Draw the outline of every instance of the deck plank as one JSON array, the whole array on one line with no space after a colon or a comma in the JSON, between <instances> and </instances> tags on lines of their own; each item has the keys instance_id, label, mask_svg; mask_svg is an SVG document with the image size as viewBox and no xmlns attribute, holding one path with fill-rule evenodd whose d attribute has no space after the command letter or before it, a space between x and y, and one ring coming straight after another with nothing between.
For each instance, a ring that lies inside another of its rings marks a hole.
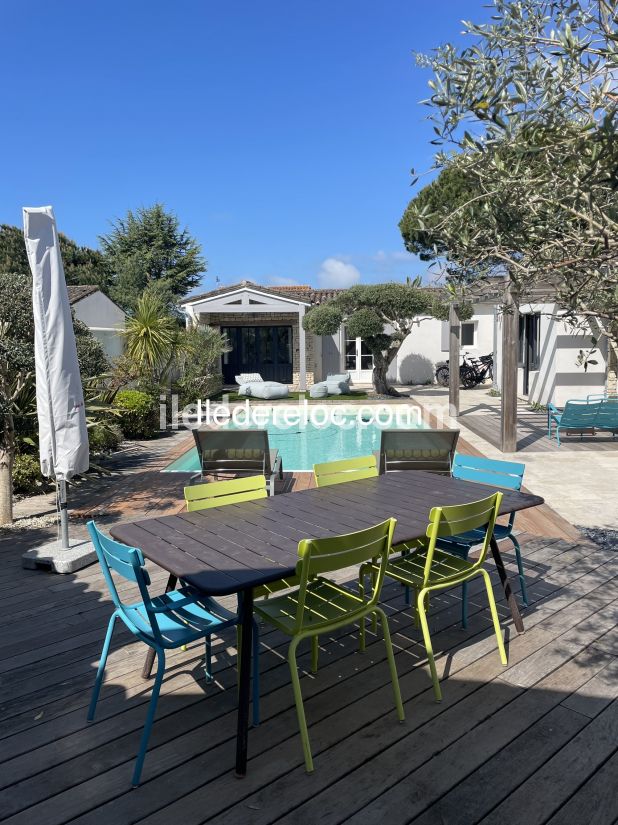
<instances>
[{"instance_id":1,"label":"deck plank","mask_svg":"<svg viewBox=\"0 0 618 825\"><path fill-rule=\"evenodd\" d=\"M616 555L590 544L521 534L531 605L526 614L526 634L518 637L511 632L509 612L502 600L498 605L508 636L509 669L501 668L480 583L470 586L470 628L464 633L459 626L459 590L440 595L432 602L431 623L439 670L446 680L442 705L434 703L419 633L411 627L409 611L403 612L402 589L391 582L384 591L408 718L404 726L396 722L381 638L369 633L367 654L358 655L356 632L322 639L318 677L305 674L302 680L317 770L310 779L304 773L285 655L287 639L275 631L264 631L262 657L263 724L251 733L249 776L241 783L232 776L235 727L235 654L233 633L214 646L217 683L205 693L198 680L202 651L197 645L170 658L170 671L164 687L141 788L130 792L128 782L150 685L142 680L139 647L122 634L114 648L96 722L88 727L84 716L110 604L98 568L89 568L68 579L13 568L14 581L2 579L16 605L31 581L38 594L32 616L24 615L16 638L1 637L0 694L0 815L8 823L103 825L111 822L161 825L177 818L187 825L210 819L213 823L340 822L351 815L370 823L390 794L398 806L395 816L387 805L389 822L439 814L446 822L469 803L477 820L518 799L536 775L552 775L575 763L582 777L576 783L563 775L547 803L546 818L579 812L600 788L589 767L579 767L575 746L587 729L604 719L612 733L609 712L615 707ZM592 761L599 774L610 778L617 765L607 735L595 749ZM475 808L490 767L506 781ZM515 588L515 558L507 542L503 553ZM441 766L441 784L430 786L428 764ZM607 823L615 812L610 802L600 806ZM383 772L393 784L381 802ZM417 794L409 810L395 800ZM161 571L152 577L161 587L166 577ZM307 668L308 651L299 660ZM584 802L578 807L579 785Z\"/></svg>"},{"instance_id":2,"label":"deck plank","mask_svg":"<svg viewBox=\"0 0 618 825\"><path fill-rule=\"evenodd\" d=\"M242 782L241 791L255 783L261 789L258 793L258 798L262 793L269 802L265 807L264 801L259 798L254 802L250 797L221 817L221 822L248 821L254 822L269 821L268 818L262 820L261 816L270 816L273 801L283 796L284 802L287 797L297 798L299 793L313 795L315 791L315 779L309 786L303 768L297 739L292 735L285 744L274 749L273 758L269 759L256 755L252 762L250 775ZM210 810L227 802L229 806L238 797L239 787L237 782L224 771L216 782L211 781L194 792L185 794L181 806L184 822L201 822L204 817L204 810ZM486 633L481 645L457 650L453 659L449 661L442 660L442 668L447 662L450 670L450 676L459 669L458 660L464 666L487 650L486 658L496 670L496 673L502 671L494 650L493 636ZM331 781L346 763L341 754L351 750L362 759L367 759L367 753L359 753L360 743L356 734L352 740L345 739L338 754L330 760L328 753L320 755L320 762L327 760L320 775ZM536 635L533 629L516 641L522 650L535 651L541 641L548 641L545 632L539 627ZM323 725L324 735L333 737L335 747L345 732L335 725L331 715ZM145 821L154 823L163 823L178 810L179 803L173 803ZM431 693L427 676L422 671L408 677L416 680L421 679L421 684L416 688L426 695ZM162 791L155 782L147 799L150 805L152 793L156 796L155 804L160 804ZM335 805L340 805L343 798L353 798L356 792L351 789L347 795L335 794ZM468 679L463 682L463 686L479 684L479 672L475 681L474 674L470 670ZM283 774L279 781L273 781L271 771L276 763ZM431 712L446 707L447 696L440 707L430 700L427 704ZM383 701L388 703L390 699L390 687L386 683L382 689ZM341 712L348 720L350 715L347 709L350 697L346 691L344 697L345 705ZM388 713L389 705L380 703L377 710L379 718ZM78 820L80 822L102 822L106 820L93 816ZM453 644L458 645L461 641L460 631L456 629L453 633ZM118 809L113 805L107 809L107 815L115 814ZM376 744L371 741L369 754L375 753ZM354 773L351 773L351 785L355 786ZM455 682L456 687L452 695L453 699L460 682ZM291 764L297 766L294 772L290 773ZM568 612L569 605L565 603L562 608ZM405 675L402 679L402 687L405 691ZM327 707L331 709L332 694ZM258 811L253 812L253 806L259 807ZM395 726L395 736L400 726ZM294 725L293 714L290 724ZM415 712L420 713L420 709L416 708ZM292 777L296 779L292 785ZM412 707L414 712L415 706L413 702ZM582 584L582 591L586 587ZM274 761L275 757L281 761Z\"/></svg>"},{"instance_id":3,"label":"deck plank","mask_svg":"<svg viewBox=\"0 0 618 825\"><path fill-rule=\"evenodd\" d=\"M546 825L577 825L582 822L588 825L613 825L618 819L618 793L614 792L618 785L618 751L616 751L577 791L554 815Z\"/></svg>"},{"instance_id":4,"label":"deck plank","mask_svg":"<svg viewBox=\"0 0 618 825\"><path fill-rule=\"evenodd\" d=\"M598 768L615 753L618 740L618 702L614 701L565 745L528 780L524 783L502 804L481 821L485 825L496 825L508 819L509 825L542 825L549 816L565 804L572 796L575 788L593 776ZM605 793L615 796L615 788L607 787ZM539 799L543 799L543 805L538 804Z\"/></svg>"}]
</instances>

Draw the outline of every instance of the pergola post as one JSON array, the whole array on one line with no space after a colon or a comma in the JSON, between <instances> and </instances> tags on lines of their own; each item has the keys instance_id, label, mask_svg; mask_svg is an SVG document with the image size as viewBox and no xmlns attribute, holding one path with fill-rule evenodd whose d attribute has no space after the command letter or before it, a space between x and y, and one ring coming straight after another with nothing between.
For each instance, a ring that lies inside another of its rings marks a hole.
<instances>
[{"instance_id":1,"label":"pergola post","mask_svg":"<svg viewBox=\"0 0 618 825\"><path fill-rule=\"evenodd\" d=\"M518 365L519 313L514 287L509 283L506 290L504 305L502 331L501 399L501 442L500 449L504 452L517 452L517 387Z\"/></svg>"},{"instance_id":2,"label":"pergola post","mask_svg":"<svg viewBox=\"0 0 618 825\"><path fill-rule=\"evenodd\" d=\"M305 312L305 304L299 304L298 311L299 343L299 391L302 392L306 391L307 387L306 376L306 333L303 324L303 320Z\"/></svg>"},{"instance_id":3,"label":"pergola post","mask_svg":"<svg viewBox=\"0 0 618 825\"><path fill-rule=\"evenodd\" d=\"M459 373L461 330L461 322L459 317L457 305L452 302L449 308L449 416L458 418L460 409L460 377Z\"/></svg>"}]
</instances>

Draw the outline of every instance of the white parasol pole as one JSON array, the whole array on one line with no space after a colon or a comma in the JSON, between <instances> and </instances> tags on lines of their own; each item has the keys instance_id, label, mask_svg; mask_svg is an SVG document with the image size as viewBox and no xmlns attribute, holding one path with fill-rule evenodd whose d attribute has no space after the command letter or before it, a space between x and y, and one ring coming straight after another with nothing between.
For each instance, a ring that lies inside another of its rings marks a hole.
<instances>
[{"instance_id":1,"label":"white parasol pole","mask_svg":"<svg viewBox=\"0 0 618 825\"><path fill-rule=\"evenodd\" d=\"M41 470L45 476L55 478L57 482L61 529L61 550L70 549L68 522L66 484L74 475L85 472L89 466L89 450L84 400L71 313L59 245L58 234L52 206L23 209L25 243L33 279L33 310L35 326L35 359L37 408L39 428L39 446Z\"/></svg>"}]
</instances>

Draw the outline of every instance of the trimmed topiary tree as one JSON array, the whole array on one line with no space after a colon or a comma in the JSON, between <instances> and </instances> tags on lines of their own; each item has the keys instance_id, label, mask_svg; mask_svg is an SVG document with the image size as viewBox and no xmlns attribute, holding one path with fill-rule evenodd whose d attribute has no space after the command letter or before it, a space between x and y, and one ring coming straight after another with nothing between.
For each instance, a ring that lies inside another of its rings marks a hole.
<instances>
[{"instance_id":1,"label":"trimmed topiary tree","mask_svg":"<svg viewBox=\"0 0 618 825\"><path fill-rule=\"evenodd\" d=\"M412 284L391 283L366 285L356 285L338 295L334 299L313 308L306 314L303 323L305 329L317 335L334 335L343 323L350 337L361 337L371 352L374 364L372 378L374 389L379 395L399 395L389 383L387 377L388 369L406 337L412 333L414 324L426 318L444 316L443 295L438 291L420 287L415 280Z\"/></svg>"}]
</instances>

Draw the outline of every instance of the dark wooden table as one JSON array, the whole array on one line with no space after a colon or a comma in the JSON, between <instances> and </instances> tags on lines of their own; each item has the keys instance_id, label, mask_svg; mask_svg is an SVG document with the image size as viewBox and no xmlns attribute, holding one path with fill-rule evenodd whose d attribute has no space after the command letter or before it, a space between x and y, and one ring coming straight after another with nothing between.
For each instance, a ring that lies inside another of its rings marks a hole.
<instances>
[{"instance_id":1,"label":"dark wooden table","mask_svg":"<svg viewBox=\"0 0 618 825\"><path fill-rule=\"evenodd\" d=\"M242 641L240 655L241 666L236 757L236 774L243 777L246 772L252 642L253 588L295 573L298 541L308 537L318 538L362 529L390 517L398 519L393 542L411 541L425 535L430 509L434 506L472 502L484 496L481 485L425 472L416 471L386 474L375 478L271 497L257 501L224 506L203 511L118 524L109 530L115 539L141 549L145 557L170 572L168 589L174 589L179 578L209 596L239 594L241 599ZM523 624L496 541L492 540L491 549L516 629L523 633ZM538 496L504 490L501 515L543 504L543 499ZM151 657L144 666L144 676L150 675Z\"/></svg>"}]
</instances>

